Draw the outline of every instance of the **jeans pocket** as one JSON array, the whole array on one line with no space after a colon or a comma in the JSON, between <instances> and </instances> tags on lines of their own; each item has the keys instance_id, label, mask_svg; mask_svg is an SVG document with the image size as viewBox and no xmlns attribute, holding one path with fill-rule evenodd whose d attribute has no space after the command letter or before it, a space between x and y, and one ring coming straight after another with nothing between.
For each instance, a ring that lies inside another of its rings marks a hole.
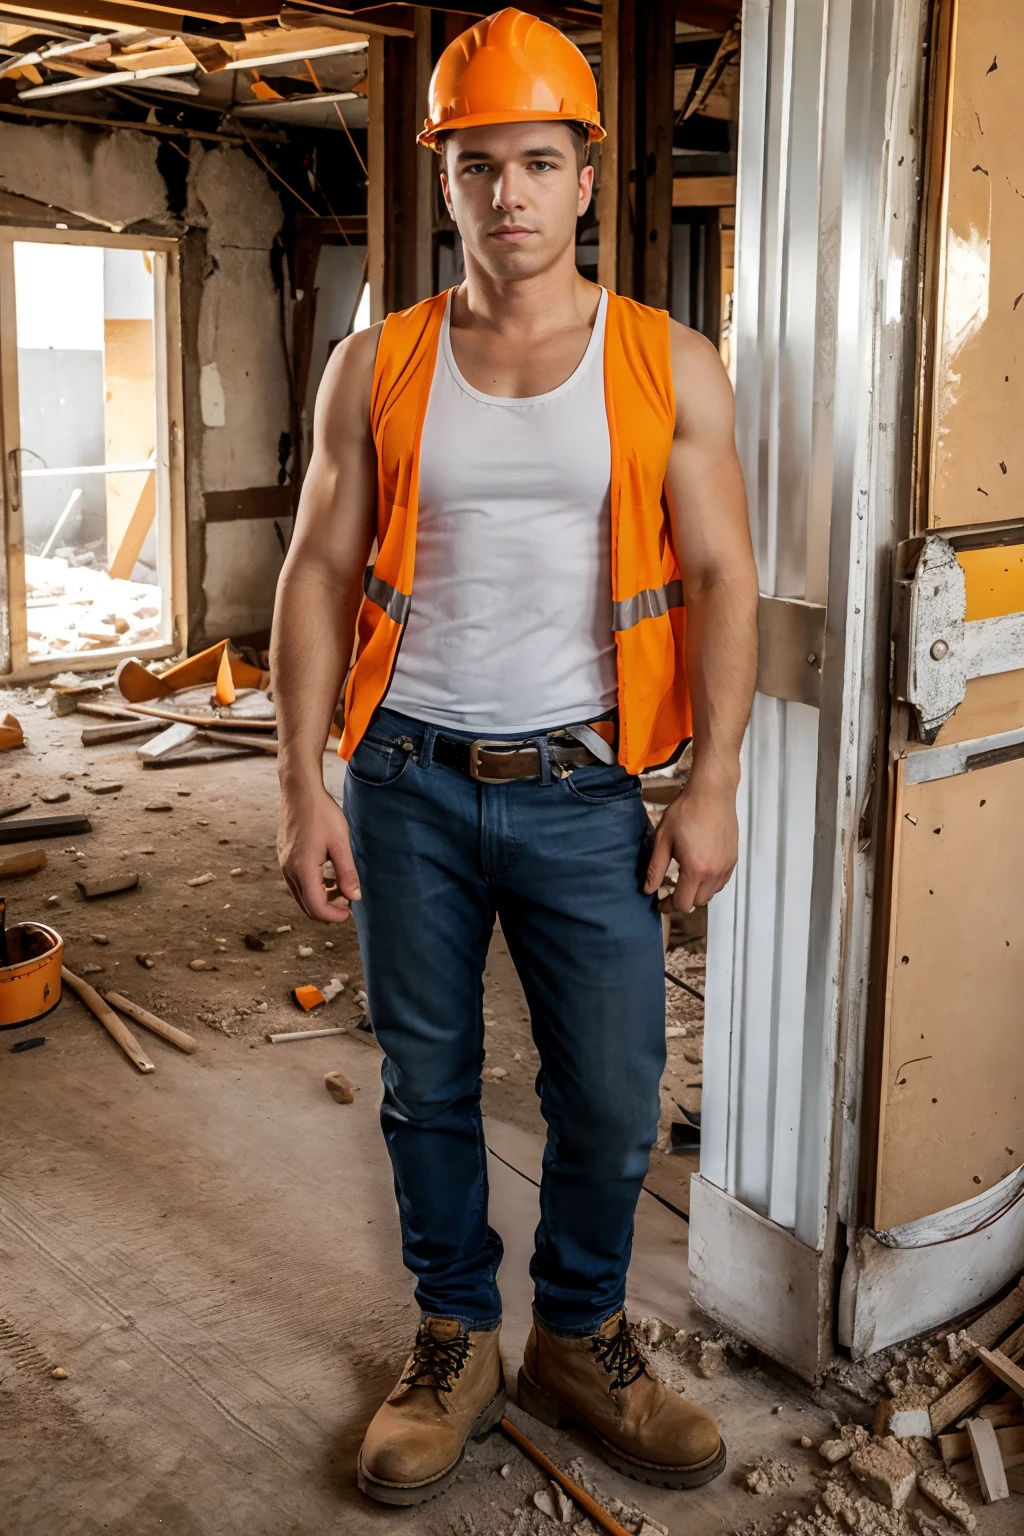
<instances>
[{"instance_id":1,"label":"jeans pocket","mask_svg":"<svg viewBox=\"0 0 1024 1536\"><path fill-rule=\"evenodd\" d=\"M397 741L377 740L369 736L363 738L348 761L346 773L359 783L380 787L385 787L397 782L404 772L412 755L407 746Z\"/></svg>"},{"instance_id":2,"label":"jeans pocket","mask_svg":"<svg viewBox=\"0 0 1024 1536\"><path fill-rule=\"evenodd\" d=\"M630 774L619 765L595 764L576 769L565 777L563 781L573 796L584 803L592 805L602 805L638 797L641 792L641 782L638 776Z\"/></svg>"}]
</instances>

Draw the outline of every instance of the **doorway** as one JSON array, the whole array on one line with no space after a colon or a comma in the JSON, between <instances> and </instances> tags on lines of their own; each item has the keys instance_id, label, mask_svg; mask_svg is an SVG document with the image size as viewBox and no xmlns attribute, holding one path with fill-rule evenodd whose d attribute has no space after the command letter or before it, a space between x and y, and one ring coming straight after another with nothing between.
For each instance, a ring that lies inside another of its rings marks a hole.
<instances>
[{"instance_id":1,"label":"doorway","mask_svg":"<svg viewBox=\"0 0 1024 1536\"><path fill-rule=\"evenodd\" d=\"M74 231L0 230L0 349L2 381L8 634L0 652L0 672L31 676L63 667L106 666L119 655L162 655L178 649L183 640L184 541L180 393L176 253L174 242Z\"/></svg>"}]
</instances>

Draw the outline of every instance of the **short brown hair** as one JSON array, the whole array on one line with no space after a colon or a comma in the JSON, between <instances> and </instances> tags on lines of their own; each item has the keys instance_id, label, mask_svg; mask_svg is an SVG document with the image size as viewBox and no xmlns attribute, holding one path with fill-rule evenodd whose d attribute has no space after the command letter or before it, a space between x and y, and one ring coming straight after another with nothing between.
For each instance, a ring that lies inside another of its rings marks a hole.
<instances>
[{"instance_id":1,"label":"short brown hair","mask_svg":"<svg viewBox=\"0 0 1024 1536\"><path fill-rule=\"evenodd\" d=\"M578 121L565 121L557 120L570 131L575 152L578 173L588 164L590 153L590 134L588 125ZM446 146L452 136L452 131L437 133L435 144L445 169Z\"/></svg>"}]
</instances>

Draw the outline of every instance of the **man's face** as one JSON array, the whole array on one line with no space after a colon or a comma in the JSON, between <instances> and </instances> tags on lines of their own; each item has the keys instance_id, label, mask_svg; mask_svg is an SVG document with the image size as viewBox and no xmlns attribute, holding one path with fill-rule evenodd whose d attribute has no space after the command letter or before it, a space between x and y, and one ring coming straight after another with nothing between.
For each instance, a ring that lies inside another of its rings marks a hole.
<instances>
[{"instance_id":1,"label":"man's face","mask_svg":"<svg viewBox=\"0 0 1024 1536\"><path fill-rule=\"evenodd\" d=\"M576 222L590 204L594 172L589 165L578 171L575 141L571 130L559 121L495 125L454 131L444 147L442 185L449 212L456 223L466 249L494 278L527 278L550 267L575 241Z\"/></svg>"}]
</instances>

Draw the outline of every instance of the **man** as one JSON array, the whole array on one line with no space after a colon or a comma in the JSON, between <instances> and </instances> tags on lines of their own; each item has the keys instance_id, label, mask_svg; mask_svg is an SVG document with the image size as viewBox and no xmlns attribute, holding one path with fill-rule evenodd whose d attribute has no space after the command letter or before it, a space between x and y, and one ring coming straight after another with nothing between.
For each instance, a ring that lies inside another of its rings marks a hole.
<instances>
[{"instance_id":1,"label":"man","mask_svg":"<svg viewBox=\"0 0 1024 1536\"><path fill-rule=\"evenodd\" d=\"M739 750L753 695L757 589L733 434L731 389L713 346L657 312L605 293L575 271L575 226L593 194L587 143L601 137L594 79L582 55L550 25L507 9L467 30L442 56L431 84L431 115L420 141L440 151L443 193L464 242L465 283L346 341L335 350L317 400L315 447L277 600L273 661L280 733L281 867L308 915L339 923L355 912L374 1029L384 1051L382 1125L393 1165L406 1261L423 1317L405 1373L369 1427L359 1458L360 1488L383 1503L415 1504L453 1480L468 1441L499 1420L506 1400L498 1345L500 1237L488 1226L485 1152L481 1123L482 971L497 917L524 986L542 1066L537 1083L548 1131L534 1260L535 1321L519 1376L519 1405L549 1423L577 1423L619 1471L670 1487L696 1486L721 1472L726 1455L713 1421L646 1371L622 1314L634 1212L655 1135L665 1054L663 956L657 890L676 859L675 907L703 905L727 882L736 860ZM639 771L672 760L693 734L690 782L653 834L640 797ZM320 756L358 628L359 650L346 691L344 814L323 788ZM323 863L331 860L338 890L325 890Z\"/></svg>"}]
</instances>

